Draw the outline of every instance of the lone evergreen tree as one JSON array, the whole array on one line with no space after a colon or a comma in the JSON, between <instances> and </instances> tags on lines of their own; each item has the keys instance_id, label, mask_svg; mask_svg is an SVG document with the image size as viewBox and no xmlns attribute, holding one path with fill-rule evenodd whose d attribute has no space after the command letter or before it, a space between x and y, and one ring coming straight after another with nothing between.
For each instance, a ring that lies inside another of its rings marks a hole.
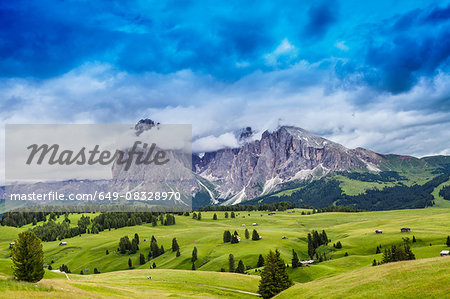
<instances>
[{"instance_id":1,"label":"lone evergreen tree","mask_svg":"<svg viewBox=\"0 0 450 299\"><path fill-rule=\"evenodd\" d=\"M235 262L233 254L229 254L229 260L228 258L229 266L229 272L235 272Z\"/></svg>"},{"instance_id":2,"label":"lone evergreen tree","mask_svg":"<svg viewBox=\"0 0 450 299\"><path fill-rule=\"evenodd\" d=\"M197 259L197 249L195 246L192 252L192 256L191 261L194 263Z\"/></svg>"},{"instance_id":3,"label":"lone evergreen tree","mask_svg":"<svg viewBox=\"0 0 450 299\"><path fill-rule=\"evenodd\" d=\"M265 266L264 265L264 259L261 253L258 258L257 267L257 268Z\"/></svg>"},{"instance_id":4,"label":"lone evergreen tree","mask_svg":"<svg viewBox=\"0 0 450 299\"><path fill-rule=\"evenodd\" d=\"M245 238L248 239L250 238L250 235L248 229L246 229L245 232Z\"/></svg>"},{"instance_id":5,"label":"lone evergreen tree","mask_svg":"<svg viewBox=\"0 0 450 299\"><path fill-rule=\"evenodd\" d=\"M263 270L262 270L258 293L262 295L263 298L270 298L291 286L292 282L289 278L286 272L286 267L284 262L279 255L279 252L275 253L272 251L270 251L265 260L265 265Z\"/></svg>"},{"instance_id":6,"label":"lone evergreen tree","mask_svg":"<svg viewBox=\"0 0 450 299\"><path fill-rule=\"evenodd\" d=\"M245 267L242 261L243 260L239 260L238 265L235 271L237 273L239 273L244 274L245 270Z\"/></svg>"},{"instance_id":7,"label":"lone evergreen tree","mask_svg":"<svg viewBox=\"0 0 450 299\"><path fill-rule=\"evenodd\" d=\"M179 246L177 242L176 238L173 238L172 243L172 250L173 252L178 251L179 251Z\"/></svg>"},{"instance_id":8,"label":"lone evergreen tree","mask_svg":"<svg viewBox=\"0 0 450 299\"><path fill-rule=\"evenodd\" d=\"M252 240L259 240L260 238L260 237L257 231L255 230L253 230L252 236Z\"/></svg>"},{"instance_id":9,"label":"lone evergreen tree","mask_svg":"<svg viewBox=\"0 0 450 299\"><path fill-rule=\"evenodd\" d=\"M145 257L141 252L140 256L139 260L140 258L140 265L141 265L145 264L146 260L145 262Z\"/></svg>"},{"instance_id":10,"label":"lone evergreen tree","mask_svg":"<svg viewBox=\"0 0 450 299\"><path fill-rule=\"evenodd\" d=\"M235 214L232 210L231 214L231 218L235 218Z\"/></svg>"},{"instance_id":11,"label":"lone evergreen tree","mask_svg":"<svg viewBox=\"0 0 450 299\"><path fill-rule=\"evenodd\" d=\"M413 236L412 242L415 243L416 243L416 239L414 235Z\"/></svg>"},{"instance_id":12,"label":"lone evergreen tree","mask_svg":"<svg viewBox=\"0 0 450 299\"><path fill-rule=\"evenodd\" d=\"M31 282L36 282L41 280L44 275L44 269L43 252L41 240L31 231L27 231L19 234L12 249L13 274L16 279L19 280Z\"/></svg>"},{"instance_id":13,"label":"lone evergreen tree","mask_svg":"<svg viewBox=\"0 0 450 299\"><path fill-rule=\"evenodd\" d=\"M294 268L294 269L298 267L299 265L299 259L297 254L293 248L292 253L293 253L292 264L292 268Z\"/></svg>"},{"instance_id":14,"label":"lone evergreen tree","mask_svg":"<svg viewBox=\"0 0 450 299\"><path fill-rule=\"evenodd\" d=\"M128 266L131 270L132 266L132 263L131 258L129 258L128 262Z\"/></svg>"},{"instance_id":15,"label":"lone evergreen tree","mask_svg":"<svg viewBox=\"0 0 450 299\"><path fill-rule=\"evenodd\" d=\"M340 241L339 240L336 244L336 248L339 249L343 248L342 247L342 245Z\"/></svg>"},{"instance_id":16,"label":"lone evergreen tree","mask_svg":"<svg viewBox=\"0 0 450 299\"><path fill-rule=\"evenodd\" d=\"M214 213L213 218L213 220L217 220L217 215L218 214Z\"/></svg>"},{"instance_id":17,"label":"lone evergreen tree","mask_svg":"<svg viewBox=\"0 0 450 299\"><path fill-rule=\"evenodd\" d=\"M227 219L229 216L228 212L225 212L225 218Z\"/></svg>"},{"instance_id":18,"label":"lone evergreen tree","mask_svg":"<svg viewBox=\"0 0 450 299\"><path fill-rule=\"evenodd\" d=\"M156 267L156 266L155 262L153 262L152 267L154 270Z\"/></svg>"},{"instance_id":19,"label":"lone evergreen tree","mask_svg":"<svg viewBox=\"0 0 450 299\"><path fill-rule=\"evenodd\" d=\"M225 232L224 230L223 238L223 242L226 243L231 241L231 235L230 231L226 230Z\"/></svg>"},{"instance_id":20,"label":"lone evergreen tree","mask_svg":"<svg viewBox=\"0 0 450 299\"><path fill-rule=\"evenodd\" d=\"M447 245L449 248L450 246L450 236L447 236L446 246Z\"/></svg>"}]
</instances>

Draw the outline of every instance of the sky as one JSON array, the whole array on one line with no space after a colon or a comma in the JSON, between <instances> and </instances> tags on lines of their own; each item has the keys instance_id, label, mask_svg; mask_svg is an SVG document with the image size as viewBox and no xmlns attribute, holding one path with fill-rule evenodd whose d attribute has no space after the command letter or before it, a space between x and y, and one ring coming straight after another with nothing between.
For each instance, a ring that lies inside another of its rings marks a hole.
<instances>
[{"instance_id":1,"label":"sky","mask_svg":"<svg viewBox=\"0 0 450 299\"><path fill-rule=\"evenodd\" d=\"M148 118L166 124L193 124L194 150L198 152L236 146L234 132L249 125L260 134L265 130L273 130L282 125L298 126L351 148L362 147L382 153L393 153L420 157L438 154L450 155L450 1L194 1L18 1L0 1L0 137L4 138L4 124L56 124L136 123L139 119ZM5 145L3 141L0 152L3 158Z\"/></svg>"}]
</instances>

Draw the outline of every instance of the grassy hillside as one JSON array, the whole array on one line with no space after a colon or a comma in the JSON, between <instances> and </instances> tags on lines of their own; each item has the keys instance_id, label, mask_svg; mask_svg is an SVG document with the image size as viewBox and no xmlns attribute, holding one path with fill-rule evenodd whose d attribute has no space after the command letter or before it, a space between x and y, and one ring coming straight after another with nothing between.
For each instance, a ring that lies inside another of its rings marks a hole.
<instances>
[{"instance_id":1,"label":"grassy hillside","mask_svg":"<svg viewBox=\"0 0 450 299\"><path fill-rule=\"evenodd\" d=\"M259 254L267 254L268 250L279 249L284 260L290 263L292 249L295 249L301 259L307 259L307 233L314 229L319 230L325 229L331 241L330 246L322 249L331 259L313 267L293 270L289 268L289 273L295 281L302 282L370 266L373 259L381 259L381 254L375 255L377 245L387 246L400 243L403 237L416 238L418 242L411 245L417 258L436 257L443 248L450 224L449 209L429 209L355 213L324 213L309 215L301 215L301 210L296 210L296 213L280 212L270 217L267 212L242 212L234 219L224 219L224 212L217 212L219 220L212 220L213 212L202 212L203 220L199 221L186 216L176 216L177 225L153 227L149 224L132 227L128 227L66 239L67 246L58 246L59 241L44 243L45 262L52 265L54 269L65 263L73 273L92 273L96 267L101 273L128 269L128 258L132 258L133 266L139 269L149 269L149 262L139 266L139 254L148 255L152 234L156 237L159 245L163 245L167 253L150 261L156 263L157 268L191 270L191 255L194 245L198 250L197 271L218 271L222 268L228 269L228 255L233 252L237 264L241 258L245 265L255 268ZM16 238L18 233L31 227L29 225L22 228L0 227L0 273L7 276L11 275L9 243ZM121 254L117 252L118 243L121 236L128 235L131 239L135 233L139 234L141 242L137 254ZM237 231L243 239L239 244L222 243L223 230ZM252 223L258 223L257 230L263 238L259 241L245 240L243 223L252 232ZM175 236L180 246L181 256L177 257L170 249L171 241ZM411 227L412 233L401 233L400 228L406 226ZM343 245L343 249L336 249L331 246L339 240ZM71 213L72 225L81 215ZM374 234L374 229L383 229L383 235ZM253 270L249 270L249 274L259 274ZM289 239L281 239L284 235Z\"/></svg>"},{"instance_id":2,"label":"grassy hillside","mask_svg":"<svg viewBox=\"0 0 450 299\"><path fill-rule=\"evenodd\" d=\"M133 298L151 298L172 297L195 298L255 298L259 279L255 276L201 271L196 272L181 270L158 270L133 270L94 275L80 275L68 274L70 280L64 277L45 279L36 284L19 282L0 278L0 292L4 298Z\"/></svg>"},{"instance_id":3,"label":"grassy hillside","mask_svg":"<svg viewBox=\"0 0 450 299\"><path fill-rule=\"evenodd\" d=\"M297 297L301 294L301 298L426 298L448 298L450 293L450 276L448 272L450 268L450 257L439 257L412 261L407 261L387 264L369 268L365 268L323 279L302 284L297 284L275 297L278 298L293 298Z\"/></svg>"}]
</instances>

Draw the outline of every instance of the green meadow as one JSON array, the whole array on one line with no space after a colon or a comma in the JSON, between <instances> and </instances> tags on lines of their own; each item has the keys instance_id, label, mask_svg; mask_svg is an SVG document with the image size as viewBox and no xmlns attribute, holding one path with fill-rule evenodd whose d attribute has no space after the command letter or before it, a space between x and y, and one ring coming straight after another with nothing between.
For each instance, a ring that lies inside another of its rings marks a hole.
<instances>
[{"instance_id":1,"label":"green meadow","mask_svg":"<svg viewBox=\"0 0 450 299\"><path fill-rule=\"evenodd\" d=\"M236 212L236 218L225 219L224 212L216 212L219 220L213 220L213 212L202 212L202 220L196 220L189 216L176 216L176 225L153 227L151 224L107 230L98 234L87 234L63 240L67 245L59 246L60 241L43 242L45 263L51 264L54 270L62 264L67 264L72 273L68 281L64 274L47 271L43 280L37 284L18 283L11 280L12 276L9 243L14 241L18 233L33 227L29 225L20 228L0 227L0 291L13 298L24 295L38 298L107 297L178 296L185 297L254 297L258 287L260 269L255 269L259 254L267 255L268 251L278 249L287 264L291 263L293 248L301 259L307 259L307 234L313 230L325 230L331 242L317 249L331 259L312 266L293 269L287 268L288 274L296 284L285 293L298 291L302 293L320 284L320 294L325 296L335 280L348 281L348 290L345 284L339 284L335 297L346 297L349 291L358 285L357 276L365 277L367 288L374 288L386 279L378 273L389 273L393 268L393 277L413 274L409 270L402 274L403 265L419 265L425 268L436 263L435 269L450 268L450 257L439 257L440 251L447 248L445 241L450 232L450 210L443 208L422 209L353 213L325 213L301 215L302 209L289 210L271 215L266 212ZM410 244L417 260L372 267L372 260L382 260L382 254L376 254L376 247L381 244L382 248L395 244L401 244L403 238L408 237L411 241L414 235L417 242ZM150 269L148 258L143 266L139 264L139 254L148 255L152 235L166 249L164 254L152 260L156 265L156 269ZM117 251L119 239L126 235L132 238L136 232L140 238L139 251L135 254L121 254ZM220 273L221 268L228 270L228 256L231 252L234 256L236 263L240 260L252 268L244 274ZM224 230L237 231L242 241L237 244L223 243L222 238ZM247 240L244 236L245 227L251 232L256 229L263 239L257 241ZM171 249L171 241L175 236L180 247L181 256L177 257ZM192 271L191 255L194 245L198 251L196 270ZM450 273L438 270L439 280L448 280ZM71 225L75 225L82 214L70 214ZM339 241L343 244L342 249L336 249L331 245ZM411 233L400 233L402 227L411 227ZM434 279L431 273L428 277L423 270L422 280ZM128 269L128 258L132 258L133 270ZM92 275L94 267L102 274ZM381 229L383 234L376 234L375 229ZM80 270L90 275L80 275ZM84 214L93 218L96 214ZM380 282L371 281L380 278Z\"/></svg>"}]
</instances>

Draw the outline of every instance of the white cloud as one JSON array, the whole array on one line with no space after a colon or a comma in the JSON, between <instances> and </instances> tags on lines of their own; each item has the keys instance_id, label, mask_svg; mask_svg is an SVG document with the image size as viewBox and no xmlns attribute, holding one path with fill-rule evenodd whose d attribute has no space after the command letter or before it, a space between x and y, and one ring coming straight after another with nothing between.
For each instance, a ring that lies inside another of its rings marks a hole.
<instances>
[{"instance_id":1,"label":"white cloud","mask_svg":"<svg viewBox=\"0 0 450 299\"><path fill-rule=\"evenodd\" d=\"M211 150L226 146L231 147L236 145L233 132L248 125L261 133L266 129L274 130L278 125L296 125L352 148L360 146L382 153L394 153L421 156L433 154L450 154L450 105L448 99L450 92L450 76L441 72L433 78L420 80L418 84L408 92L396 95L378 93L366 86L342 87L339 81L320 67L320 62L313 65L303 60L288 69L269 72L255 72L236 82L220 82L211 77L194 73L188 70L164 75L155 73L133 74L118 71L108 65L98 64L89 64L57 78L37 81L29 79L5 79L0 82L0 125L12 123L136 123L139 119L148 117L163 123L192 124L198 150ZM280 52L293 50L287 40L285 44L280 45ZM4 152L4 142L1 143L0 158ZM5 138L2 129L0 138ZM0 160L0 165L4 165L4 161Z\"/></svg>"},{"instance_id":2,"label":"white cloud","mask_svg":"<svg viewBox=\"0 0 450 299\"><path fill-rule=\"evenodd\" d=\"M275 66L279 65L283 63L289 63L295 59L298 55L298 50L295 46L290 43L288 39L284 39L276 49L271 53L265 55L264 58L267 65L271 66Z\"/></svg>"}]
</instances>

